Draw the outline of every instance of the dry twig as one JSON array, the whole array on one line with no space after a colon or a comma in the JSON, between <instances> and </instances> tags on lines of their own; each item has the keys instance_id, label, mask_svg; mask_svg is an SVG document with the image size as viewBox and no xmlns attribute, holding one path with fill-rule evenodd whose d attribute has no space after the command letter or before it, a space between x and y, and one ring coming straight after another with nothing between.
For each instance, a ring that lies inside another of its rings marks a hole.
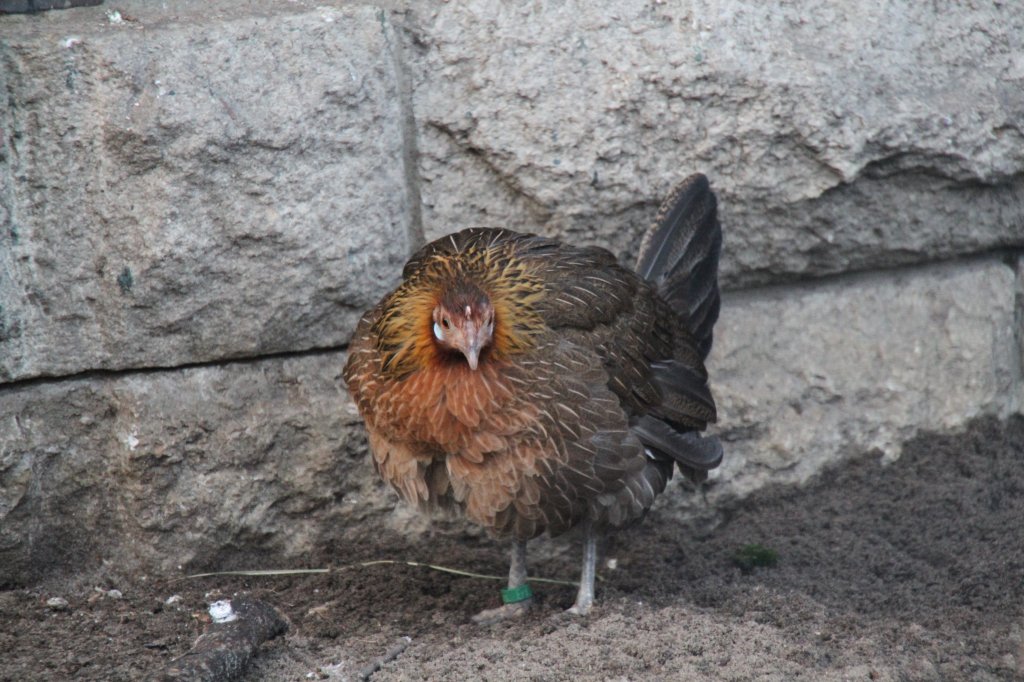
<instances>
[{"instance_id":1,"label":"dry twig","mask_svg":"<svg viewBox=\"0 0 1024 682\"><path fill-rule=\"evenodd\" d=\"M359 679L364 681L368 679L385 664L397 658L408 646L411 642L411 638L407 636L403 636L397 644L387 651L384 655L373 660L359 671Z\"/></svg>"}]
</instances>

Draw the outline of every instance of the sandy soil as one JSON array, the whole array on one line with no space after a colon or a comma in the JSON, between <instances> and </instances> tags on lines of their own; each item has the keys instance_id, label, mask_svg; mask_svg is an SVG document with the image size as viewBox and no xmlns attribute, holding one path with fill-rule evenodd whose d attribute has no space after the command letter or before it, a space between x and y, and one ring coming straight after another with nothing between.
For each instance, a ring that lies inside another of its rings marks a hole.
<instances>
[{"instance_id":1,"label":"sandy soil","mask_svg":"<svg viewBox=\"0 0 1024 682\"><path fill-rule=\"evenodd\" d=\"M768 489L724 511L724 522L708 532L671 525L654 512L640 528L611 539L604 554L618 566L602 565L598 608L586 619L564 615L574 596L572 587L538 585L536 608L522 620L481 628L468 623L471 613L498 603L498 584L406 566L350 568L327 575L266 578L209 578L175 582L139 576L74 576L0 594L0 680L135 680L150 676L188 648L203 628L207 601L243 590L278 607L292 621L290 634L264 646L245 680L354 679L361 668L406 636L412 640L404 652L374 675L373 680L447 679L530 680L590 679L855 680L1024 680L1024 418L1002 423L982 421L960 436L924 436L909 443L901 460L887 467L870 453L805 487ZM310 558L310 565L341 564L386 557L432 562L487 573L505 572L505 547L487 539L435 535L415 543L386 535L374 546L345 548ZM576 577L578 545L555 541L542 547L530 570L535 575ZM738 549L753 542L777 551L778 565L742 571L733 560ZM46 600L60 596L69 608L55 611Z\"/></svg>"}]
</instances>

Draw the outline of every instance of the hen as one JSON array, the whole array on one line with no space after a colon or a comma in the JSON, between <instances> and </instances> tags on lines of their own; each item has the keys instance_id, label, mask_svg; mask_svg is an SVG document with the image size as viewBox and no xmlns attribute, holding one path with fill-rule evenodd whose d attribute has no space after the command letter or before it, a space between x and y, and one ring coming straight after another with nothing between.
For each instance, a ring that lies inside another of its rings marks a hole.
<instances>
[{"instance_id":1,"label":"hen","mask_svg":"<svg viewBox=\"0 0 1024 682\"><path fill-rule=\"evenodd\" d=\"M704 175L693 175L668 195L641 246L635 273L619 265L611 253L599 247L574 247L549 238L502 229L470 228L424 246L404 267L402 283L361 319L353 338L344 377L366 425L376 471L407 501L424 510L456 509L494 534L514 539L505 606L482 613L477 620L490 621L523 611L529 603L525 542L545 532L554 536L580 525L584 530L583 568L573 613L586 613L592 607L597 538L604 530L622 528L641 519L677 468L698 482L723 459L719 440L696 435L717 417L705 366L719 309L717 274L721 237L714 196Z\"/></svg>"}]
</instances>

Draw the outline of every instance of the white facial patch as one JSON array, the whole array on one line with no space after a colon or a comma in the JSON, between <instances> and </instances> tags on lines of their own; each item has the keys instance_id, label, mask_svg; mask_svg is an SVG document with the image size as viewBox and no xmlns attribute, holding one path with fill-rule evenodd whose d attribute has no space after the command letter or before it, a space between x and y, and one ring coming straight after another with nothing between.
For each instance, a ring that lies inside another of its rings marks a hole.
<instances>
[{"instance_id":1,"label":"white facial patch","mask_svg":"<svg viewBox=\"0 0 1024 682\"><path fill-rule=\"evenodd\" d=\"M443 341L444 337L443 331L440 325L436 321L433 326L433 333L437 339Z\"/></svg>"}]
</instances>

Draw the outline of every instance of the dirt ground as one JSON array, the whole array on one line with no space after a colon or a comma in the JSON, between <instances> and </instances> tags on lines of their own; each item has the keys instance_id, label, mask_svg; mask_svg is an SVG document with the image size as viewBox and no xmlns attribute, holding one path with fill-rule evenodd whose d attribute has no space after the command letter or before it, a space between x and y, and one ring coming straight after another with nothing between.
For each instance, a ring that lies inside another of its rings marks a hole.
<instances>
[{"instance_id":1,"label":"dirt ground","mask_svg":"<svg viewBox=\"0 0 1024 682\"><path fill-rule=\"evenodd\" d=\"M0 594L0 680L132 680L148 678L189 647L202 631L207 602L243 590L278 607L291 621L290 633L263 646L244 680L356 679L360 669L408 635L409 647L372 677L373 681L427 679L536 680L586 679L835 680L1024 680L1024 418L1006 422L982 421L960 436L923 436L909 443L901 460L886 466L870 453L804 487L768 489L723 511L725 521L709 532L671 525L654 512L640 528L610 539L600 571L597 609L586 619L562 614L575 596L571 587L536 585L536 607L523 619L483 628L468 623L472 613L498 603L498 584L409 566L386 565L339 570L327 575L263 578L220 577L179 581L128 576L77 576ZM378 544L310 557L309 565L339 565L387 556L499 574L506 570L506 548L487 539L436 535L414 542L385 535ZM578 543L545 542L531 565L531 575L576 578ZM777 565L744 571L735 562L736 551L752 542L777 551ZM66 610L46 605L53 596L68 600Z\"/></svg>"}]
</instances>

